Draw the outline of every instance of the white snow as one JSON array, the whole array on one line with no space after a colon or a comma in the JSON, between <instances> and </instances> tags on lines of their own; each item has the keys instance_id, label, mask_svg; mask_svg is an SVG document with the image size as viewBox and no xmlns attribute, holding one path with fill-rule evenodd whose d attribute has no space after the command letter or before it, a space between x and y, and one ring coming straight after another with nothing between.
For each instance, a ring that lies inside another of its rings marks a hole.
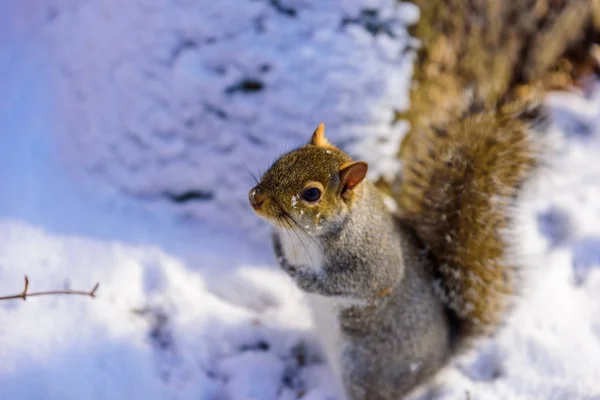
<instances>
[{"instance_id":1,"label":"white snow","mask_svg":"<svg viewBox=\"0 0 600 400\"><path fill-rule=\"evenodd\" d=\"M73 296L43 297L0 302L0 399L73 399L338 400L331 371L316 341L308 305L289 279L275 268L264 227L247 205L247 191L254 185L246 169L258 174L281 152L306 142L319 122L325 122L328 138L369 162L375 175L395 173L394 152L406 126L388 127L394 108L406 108L412 59L401 50L413 44L404 26L418 17L416 8L386 0L301 0L259 1L157 0L103 1L7 0L0 2L0 202L0 295L18 294L27 273L32 291L67 288L87 290L100 281L97 299ZM553 172L542 178L522 216L531 234L522 238L533 263L526 294L502 333L475 352L455 361L422 397L429 399L600 399L600 161L600 91L598 87L589 94L554 94L547 99L555 117L559 149ZM358 21L367 7L379 10L375 22L387 33L372 35ZM249 92L239 91L244 79Z\"/></svg>"},{"instance_id":2,"label":"white snow","mask_svg":"<svg viewBox=\"0 0 600 400\"><path fill-rule=\"evenodd\" d=\"M147 210L169 204L171 214L230 228L256 230L257 220L245 205L252 180L249 171L258 176L281 151L307 142L316 126L324 121L328 138L372 164L372 176L388 172L396 165L394 154L406 126L389 127L394 108L403 109L408 105L405 93L409 84L412 58L401 51L414 41L406 33L406 22L416 18L415 6L392 1L339 0L324 2L320 0L285 1L257 0L178 0L105 0L101 2L28 1L19 7L19 0L10 0L13 10L6 13L20 52L24 41L36 46L35 52L27 53L52 83L52 109L59 117L55 140L71 173L83 180L95 197L116 191L141 200ZM363 10L371 7L379 11L377 17L369 17L386 32L374 37L361 24ZM195 189L203 199L173 205L169 198Z\"/></svg>"}]
</instances>

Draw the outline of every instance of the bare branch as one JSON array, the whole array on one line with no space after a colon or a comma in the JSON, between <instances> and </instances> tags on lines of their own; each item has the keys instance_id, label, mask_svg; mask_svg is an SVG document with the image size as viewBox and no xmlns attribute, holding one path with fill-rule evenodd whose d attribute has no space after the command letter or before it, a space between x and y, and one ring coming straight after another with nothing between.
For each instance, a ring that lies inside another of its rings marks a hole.
<instances>
[{"instance_id":1,"label":"bare branch","mask_svg":"<svg viewBox=\"0 0 600 400\"><path fill-rule=\"evenodd\" d=\"M18 294L14 295L4 296L0 296L0 301L3 300L21 299L25 301L29 297L49 295L79 295L88 296L93 298L96 296L96 292L99 287L99 283L95 284L91 291L75 291L71 290L53 291L34 292L30 293L28 292L29 286L29 281L27 276L25 274L24 281L24 288L22 292Z\"/></svg>"}]
</instances>

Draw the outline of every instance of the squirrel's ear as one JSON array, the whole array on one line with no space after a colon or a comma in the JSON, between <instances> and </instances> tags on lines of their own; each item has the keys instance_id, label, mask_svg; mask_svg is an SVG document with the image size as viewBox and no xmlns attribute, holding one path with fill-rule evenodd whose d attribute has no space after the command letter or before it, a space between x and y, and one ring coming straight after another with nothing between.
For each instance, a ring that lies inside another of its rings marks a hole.
<instances>
[{"instance_id":1,"label":"squirrel's ear","mask_svg":"<svg viewBox=\"0 0 600 400\"><path fill-rule=\"evenodd\" d=\"M340 169L340 178L343 189L342 190L342 197L347 198L349 193L361 182L363 181L366 176L368 169L368 164L359 160L358 162L349 162L342 165Z\"/></svg>"},{"instance_id":2,"label":"squirrel's ear","mask_svg":"<svg viewBox=\"0 0 600 400\"><path fill-rule=\"evenodd\" d=\"M324 134L325 128L323 123L321 123L316 129L313 134L311 139L310 144L315 145L321 147L328 147L332 146L327 139L326 139Z\"/></svg>"}]
</instances>

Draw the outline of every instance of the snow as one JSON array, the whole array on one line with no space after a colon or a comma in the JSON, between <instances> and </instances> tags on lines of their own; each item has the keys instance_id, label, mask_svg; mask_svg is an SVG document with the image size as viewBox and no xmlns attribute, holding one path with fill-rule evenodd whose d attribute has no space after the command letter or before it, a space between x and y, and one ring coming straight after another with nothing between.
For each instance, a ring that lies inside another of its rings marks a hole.
<instances>
[{"instance_id":1,"label":"snow","mask_svg":"<svg viewBox=\"0 0 600 400\"><path fill-rule=\"evenodd\" d=\"M389 0L286 1L182 0L89 1L7 0L0 5L0 122L0 294L19 293L27 273L32 291L68 288L88 290L100 281L97 298L59 296L0 302L0 399L67 399L338 400L332 372L317 342L307 303L290 279L275 268L264 226L247 205L247 191L254 185L248 173L264 170L278 154L306 142L319 122L325 122L328 139L369 162L371 177L395 172L394 152L406 126L388 127L394 109L406 108L412 60L403 50L414 45L404 27L419 16L416 8ZM527 289L502 333L453 363L418 399L600 399L600 162L600 84L588 93L549 95L558 150L553 169L541 178L523 210L523 245L532 263ZM372 35L364 26L378 26L385 34ZM379 10L375 17L363 12L369 7Z\"/></svg>"},{"instance_id":2,"label":"snow","mask_svg":"<svg viewBox=\"0 0 600 400\"><path fill-rule=\"evenodd\" d=\"M342 0L323 2L319 0L287 1L186 1L152 0L77 2L31 0L21 7L15 6L14 30L38 46L43 59L37 60L52 83L54 112L59 116L56 142L71 173L83 179L94 194L116 191L144 201L148 209L171 207L170 213L220 227L255 229L258 222L245 206L252 173L264 171L277 153L308 141L317 124L324 121L328 137L366 161L373 162L372 177L397 167L394 154L406 125L389 128L394 108L401 110L407 106L405 93L409 84L412 57L401 52L412 42L406 31L406 22L416 18L415 6L387 1ZM375 36L361 25L366 7L379 10L369 21L386 32ZM187 201L173 201L191 191L197 195ZM36 26L23 34L21 26Z\"/></svg>"},{"instance_id":3,"label":"snow","mask_svg":"<svg viewBox=\"0 0 600 400\"><path fill-rule=\"evenodd\" d=\"M286 363L297 370L294 352L309 339L310 317L302 305L300 295L283 275L272 269L242 266L213 285L207 284L200 273L188 270L179 260L154 247L127 245L119 242L52 234L32 225L7 219L0 224L2 278L0 289L3 293L20 291L24 271L31 277L30 290L70 287L91 287L95 281L101 282L97 299L62 297L2 303L2 365L0 369L0 398L91 398L194 398L273 398L280 389Z\"/></svg>"}]
</instances>

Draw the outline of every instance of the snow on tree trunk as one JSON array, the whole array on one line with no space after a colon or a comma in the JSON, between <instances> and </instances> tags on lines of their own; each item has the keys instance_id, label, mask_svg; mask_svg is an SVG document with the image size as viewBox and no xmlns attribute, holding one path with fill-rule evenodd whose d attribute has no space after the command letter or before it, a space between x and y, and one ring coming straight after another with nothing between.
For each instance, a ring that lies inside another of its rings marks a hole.
<instances>
[{"instance_id":1,"label":"snow on tree trunk","mask_svg":"<svg viewBox=\"0 0 600 400\"><path fill-rule=\"evenodd\" d=\"M73 172L95 176L93 190L116 189L136 198L169 204L172 212L222 226L254 227L258 221L247 205L247 190L254 185L249 172L259 176L280 153L306 143L317 124L324 121L329 139L352 154L371 163L372 177L395 173L395 154L406 126L392 123L394 111L407 108L413 50L419 44L406 33L407 26L418 18L418 8L391 0L218 0L173 1L161 0L107 0L99 2L40 4L39 36L47 46L48 63L41 67L51 69L57 96L56 111L66 123L60 130L60 146Z\"/></svg>"}]
</instances>

